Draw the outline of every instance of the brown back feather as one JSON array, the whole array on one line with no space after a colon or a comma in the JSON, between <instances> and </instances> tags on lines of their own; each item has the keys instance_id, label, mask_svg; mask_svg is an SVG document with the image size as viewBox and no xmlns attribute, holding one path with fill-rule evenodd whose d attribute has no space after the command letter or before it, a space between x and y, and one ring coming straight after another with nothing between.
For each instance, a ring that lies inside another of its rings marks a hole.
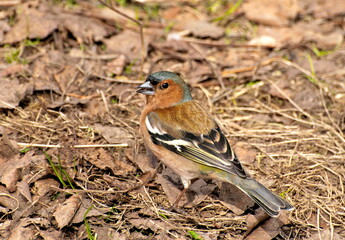
<instances>
[{"instance_id":1,"label":"brown back feather","mask_svg":"<svg viewBox=\"0 0 345 240\"><path fill-rule=\"evenodd\" d=\"M154 111L159 117L161 121L165 122L169 125L174 128L192 133L196 135L203 134L208 134L210 130L216 126L216 125L212 117L198 104L194 100L182 103L184 104L179 104L169 108L162 109L158 109Z\"/></svg>"}]
</instances>

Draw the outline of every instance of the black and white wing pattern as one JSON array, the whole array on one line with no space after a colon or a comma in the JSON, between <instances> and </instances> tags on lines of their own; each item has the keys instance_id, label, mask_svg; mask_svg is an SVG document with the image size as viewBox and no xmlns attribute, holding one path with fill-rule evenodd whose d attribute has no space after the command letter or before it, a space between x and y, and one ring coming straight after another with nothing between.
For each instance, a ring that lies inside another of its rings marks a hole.
<instances>
[{"instance_id":1,"label":"black and white wing pattern","mask_svg":"<svg viewBox=\"0 0 345 240\"><path fill-rule=\"evenodd\" d=\"M146 126L154 144L162 146L169 150L190 160L203 165L219 169L239 176L243 178L247 178L249 177L244 170L235 154L231 148L226 138L218 126L210 130L208 134L202 134L198 135L180 130L180 137L173 137L177 134L171 134L171 128L157 121L155 121L148 116L145 121Z\"/></svg>"}]
</instances>

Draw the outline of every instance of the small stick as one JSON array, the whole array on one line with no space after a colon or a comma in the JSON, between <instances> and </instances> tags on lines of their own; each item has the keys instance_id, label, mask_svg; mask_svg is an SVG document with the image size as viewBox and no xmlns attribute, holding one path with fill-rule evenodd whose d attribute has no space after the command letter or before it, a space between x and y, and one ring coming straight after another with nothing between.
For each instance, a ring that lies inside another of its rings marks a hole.
<instances>
[{"instance_id":1,"label":"small stick","mask_svg":"<svg viewBox=\"0 0 345 240\"><path fill-rule=\"evenodd\" d=\"M109 5L107 2L103 0L99 0L100 4L101 3L110 9L123 17L128 19L138 25L140 34L140 38L141 48L140 55L141 59L140 70L140 77L138 78L142 78L143 74L143 66L145 58L145 51L144 47L145 47L144 43L143 24L139 21L122 12L119 10L114 6L112 1L110 1Z\"/></svg>"},{"instance_id":2,"label":"small stick","mask_svg":"<svg viewBox=\"0 0 345 240\"><path fill-rule=\"evenodd\" d=\"M71 146L74 148L84 148L101 147L128 147L128 145L127 143L123 143L121 144L104 144L86 145L77 145ZM43 144L25 143L17 143L18 146L27 147L39 147L56 148L61 148L64 146L58 145Z\"/></svg>"}]
</instances>

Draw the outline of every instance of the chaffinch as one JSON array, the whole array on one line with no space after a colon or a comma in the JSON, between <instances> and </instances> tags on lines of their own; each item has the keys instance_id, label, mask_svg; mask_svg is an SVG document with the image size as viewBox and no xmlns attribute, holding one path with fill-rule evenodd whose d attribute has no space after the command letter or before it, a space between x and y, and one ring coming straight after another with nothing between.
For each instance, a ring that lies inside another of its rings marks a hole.
<instances>
[{"instance_id":1,"label":"chaffinch","mask_svg":"<svg viewBox=\"0 0 345 240\"><path fill-rule=\"evenodd\" d=\"M184 190L188 189L192 180L199 178L215 179L224 182L230 183L238 187L261 207L271 216L277 216L281 210L292 210L293 206L280 197L275 195L263 185L251 177L243 168L236 155L231 148L226 138L215 121L198 103L193 100L187 84L183 81L181 77L175 73L166 71L152 73L145 82L138 87L137 92L147 96L147 103L140 117L140 129L144 139L145 145L152 153L166 165L179 175L184 186Z\"/></svg>"}]
</instances>

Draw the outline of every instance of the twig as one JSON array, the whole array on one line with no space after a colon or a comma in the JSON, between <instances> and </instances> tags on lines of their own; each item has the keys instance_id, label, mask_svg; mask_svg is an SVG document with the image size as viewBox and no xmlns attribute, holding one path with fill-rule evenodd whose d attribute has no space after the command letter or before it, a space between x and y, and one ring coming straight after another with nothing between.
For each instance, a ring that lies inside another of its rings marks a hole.
<instances>
[{"instance_id":1,"label":"twig","mask_svg":"<svg viewBox=\"0 0 345 240\"><path fill-rule=\"evenodd\" d=\"M109 112L109 108L108 105L104 92L101 90L98 91L101 96L102 100L103 101L106 112Z\"/></svg>"},{"instance_id":2,"label":"twig","mask_svg":"<svg viewBox=\"0 0 345 240\"><path fill-rule=\"evenodd\" d=\"M139 78L142 78L143 74L143 67L145 56L144 41L143 28L143 24L139 21L120 11L114 6L112 1L110 1L110 4L109 4L102 0L99 0L99 2L106 6L110 9L123 17L128 19L133 22L139 26L140 37L141 49L140 53L141 57L140 70L140 74Z\"/></svg>"},{"instance_id":3,"label":"twig","mask_svg":"<svg viewBox=\"0 0 345 240\"><path fill-rule=\"evenodd\" d=\"M122 79L119 77L114 78L103 76L93 74L92 76L97 77L104 80L112 82L124 83L133 84L142 84L142 81L133 80L123 79Z\"/></svg>"},{"instance_id":4,"label":"twig","mask_svg":"<svg viewBox=\"0 0 345 240\"><path fill-rule=\"evenodd\" d=\"M74 145L71 147L76 148L85 148L100 147L104 147L102 148L109 147L128 147L128 144L124 143L120 144L103 144L85 145ZM43 144L25 143L17 143L18 146L25 147L38 147L55 148L62 148L65 146L57 145Z\"/></svg>"},{"instance_id":5,"label":"twig","mask_svg":"<svg viewBox=\"0 0 345 240\"><path fill-rule=\"evenodd\" d=\"M222 78L222 74L220 72L211 61L208 60L207 56L203 50L197 44L190 42L190 44L194 49L196 51L202 56L209 65L213 73L217 78L223 90L224 88L225 90L225 85Z\"/></svg>"}]
</instances>

